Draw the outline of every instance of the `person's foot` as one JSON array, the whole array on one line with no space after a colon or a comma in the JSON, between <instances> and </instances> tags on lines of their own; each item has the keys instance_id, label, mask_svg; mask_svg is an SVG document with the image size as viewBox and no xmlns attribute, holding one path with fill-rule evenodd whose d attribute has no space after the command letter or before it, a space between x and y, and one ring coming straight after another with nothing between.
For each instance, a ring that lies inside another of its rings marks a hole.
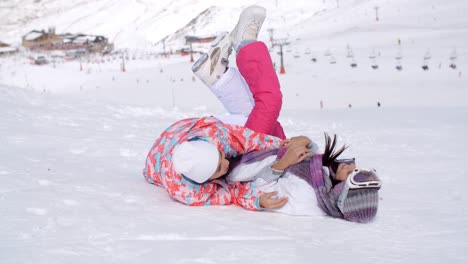
<instances>
[{"instance_id":1,"label":"person's foot","mask_svg":"<svg viewBox=\"0 0 468 264\"><path fill-rule=\"evenodd\" d=\"M233 42L233 48L237 51L239 50L239 46L242 41L256 41L260 30L262 26L266 16L266 9L260 6L256 5L252 5L244 9L240 15L238 22L236 26L231 33L231 37Z\"/></svg>"},{"instance_id":2,"label":"person's foot","mask_svg":"<svg viewBox=\"0 0 468 264\"><path fill-rule=\"evenodd\" d=\"M228 32L221 32L217 37L212 43L209 51L201 56L193 65L192 68L193 73L204 83L210 88L217 80L219 80L226 70L229 62L228 60L229 56L232 52L232 41Z\"/></svg>"}]
</instances>

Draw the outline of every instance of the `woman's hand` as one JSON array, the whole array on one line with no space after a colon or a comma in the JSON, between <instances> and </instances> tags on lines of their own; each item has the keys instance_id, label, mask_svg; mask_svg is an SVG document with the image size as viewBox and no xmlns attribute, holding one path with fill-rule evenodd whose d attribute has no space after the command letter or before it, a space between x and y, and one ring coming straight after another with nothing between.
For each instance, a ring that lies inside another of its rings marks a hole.
<instances>
[{"instance_id":1,"label":"woman's hand","mask_svg":"<svg viewBox=\"0 0 468 264\"><path fill-rule=\"evenodd\" d=\"M278 194L276 193L278 192L268 192L270 193L265 193L260 196L260 206L261 208L270 209L276 209L281 208L287 203L288 199L288 197L282 197L278 199L273 199L272 197Z\"/></svg>"},{"instance_id":2,"label":"woman's hand","mask_svg":"<svg viewBox=\"0 0 468 264\"><path fill-rule=\"evenodd\" d=\"M289 139L284 140L281 145L281 146L285 147L296 146L304 146L304 147L308 146L311 142L311 141L308 137L304 136L296 136L298 137L293 137Z\"/></svg>"},{"instance_id":3,"label":"woman's hand","mask_svg":"<svg viewBox=\"0 0 468 264\"><path fill-rule=\"evenodd\" d=\"M301 146L291 145L280 160L272 166L273 169L278 170L284 170L291 166L301 162L311 155L311 151L304 146Z\"/></svg>"}]
</instances>

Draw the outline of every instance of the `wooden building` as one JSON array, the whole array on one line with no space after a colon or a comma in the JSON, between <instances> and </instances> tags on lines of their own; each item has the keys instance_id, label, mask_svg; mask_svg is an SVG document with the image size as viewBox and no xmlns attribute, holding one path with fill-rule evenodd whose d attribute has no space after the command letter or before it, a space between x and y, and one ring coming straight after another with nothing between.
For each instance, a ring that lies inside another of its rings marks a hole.
<instances>
[{"instance_id":1,"label":"wooden building","mask_svg":"<svg viewBox=\"0 0 468 264\"><path fill-rule=\"evenodd\" d=\"M58 35L55 34L55 29L50 27L48 31L42 30L43 31L33 30L31 31L24 36L22 38L22 43L23 47L32 49L39 48L53 47L54 46L63 44L63 38Z\"/></svg>"},{"instance_id":2,"label":"wooden building","mask_svg":"<svg viewBox=\"0 0 468 264\"><path fill-rule=\"evenodd\" d=\"M23 36L23 46L30 49L35 50L39 49L42 50L85 50L90 53L97 52L109 52L113 50L113 45L107 41L109 40L103 36L80 34L73 34L69 33L56 35L54 28L50 28L47 32L43 30L42 31L34 30Z\"/></svg>"},{"instance_id":3,"label":"wooden building","mask_svg":"<svg viewBox=\"0 0 468 264\"><path fill-rule=\"evenodd\" d=\"M9 47L9 45L1 41L0 42L0 48L7 47Z\"/></svg>"},{"instance_id":4,"label":"wooden building","mask_svg":"<svg viewBox=\"0 0 468 264\"><path fill-rule=\"evenodd\" d=\"M0 41L0 56L5 56L14 54L18 51L17 48L12 47L9 45L5 43Z\"/></svg>"},{"instance_id":5,"label":"wooden building","mask_svg":"<svg viewBox=\"0 0 468 264\"><path fill-rule=\"evenodd\" d=\"M109 44L108 39L102 36L95 35L91 35L77 34L78 35L70 36L66 36L66 43L70 44L71 45L75 45L85 47L88 51L89 52L102 52L107 48Z\"/></svg>"}]
</instances>

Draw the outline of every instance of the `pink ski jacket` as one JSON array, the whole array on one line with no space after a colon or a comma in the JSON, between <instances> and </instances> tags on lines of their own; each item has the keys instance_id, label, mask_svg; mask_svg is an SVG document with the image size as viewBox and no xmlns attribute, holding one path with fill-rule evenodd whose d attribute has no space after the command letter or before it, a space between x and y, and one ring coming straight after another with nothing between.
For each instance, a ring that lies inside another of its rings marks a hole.
<instances>
[{"instance_id":1,"label":"pink ski jacket","mask_svg":"<svg viewBox=\"0 0 468 264\"><path fill-rule=\"evenodd\" d=\"M171 160L175 145L194 139L207 141L217 145L218 149L224 152L227 158L232 158L250 151L256 150L278 148L281 142L279 138L256 132L244 127L225 124L213 117L206 117L202 118L190 118L178 121L165 130L155 142L148 154L143 174L147 182L163 187L172 198L184 204L193 206L212 205L225 205L234 204L250 210L260 210L259 198L262 193L250 182L229 183L222 179L210 181L203 184L198 184L175 172Z\"/></svg>"}]
</instances>

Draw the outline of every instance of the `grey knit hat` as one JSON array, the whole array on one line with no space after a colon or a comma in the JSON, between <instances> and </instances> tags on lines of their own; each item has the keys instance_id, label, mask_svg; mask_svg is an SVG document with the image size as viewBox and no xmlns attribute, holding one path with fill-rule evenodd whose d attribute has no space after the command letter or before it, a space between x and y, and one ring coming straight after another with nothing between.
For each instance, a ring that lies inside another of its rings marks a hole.
<instances>
[{"instance_id":1,"label":"grey knit hat","mask_svg":"<svg viewBox=\"0 0 468 264\"><path fill-rule=\"evenodd\" d=\"M343 201L342 206L338 206L342 214L344 219L352 222L363 223L367 223L373 220L377 214L377 210L379 203L379 189L352 189L347 191L346 197ZM346 182L342 182L333 187L333 191L337 203L339 197L338 193L342 194Z\"/></svg>"},{"instance_id":2,"label":"grey knit hat","mask_svg":"<svg viewBox=\"0 0 468 264\"><path fill-rule=\"evenodd\" d=\"M377 213L379 197L378 196L378 189L355 189L353 190L349 190L341 210L345 219L349 221L361 223L366 223L372 221L375 217Z\"/></svg>"}]
</instances>

